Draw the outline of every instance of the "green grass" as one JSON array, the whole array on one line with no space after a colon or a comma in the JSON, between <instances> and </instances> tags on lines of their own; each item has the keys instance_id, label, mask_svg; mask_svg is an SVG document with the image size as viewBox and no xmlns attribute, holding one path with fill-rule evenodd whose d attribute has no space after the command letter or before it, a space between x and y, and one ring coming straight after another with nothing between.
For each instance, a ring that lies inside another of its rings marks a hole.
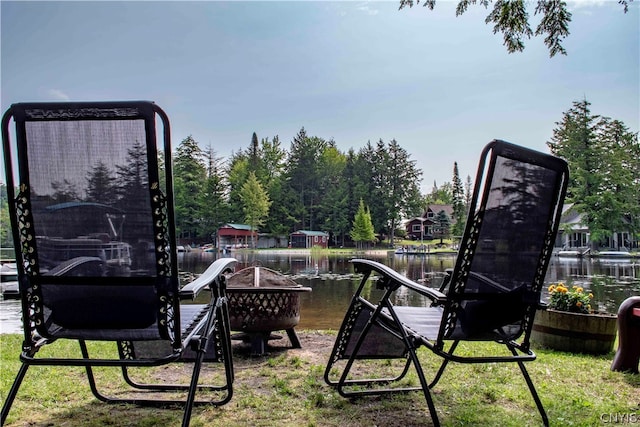
<instances>
[{"instance_id":1,"label":"green grass","mask_svg":"<svg viewBox=\"0 0 640 427\"><path fill-rule=\"evenodd\" d=\"M328 344L311 349L275 351L271 357L256 358L235 354L236 377L234 396L230 403L222 407L195 407L191 426L359 426L363 425L398 426L430 425L431 421L422 393L413 393L351 399L343 398L323 381L324 368L335 332L321 332ZM594 426L612 424L613 417L626 414L628 420L640 420L640 376L610 371L612 355L602 356L578 355L537 349L538 360L526 364L553 426ZM179 425L182 413L181 408L154 409L123 405L107 405L96 400L91 394L82 368L31 367L10 413L7 426L165 426ZM434 401L442 424L446 426L472 425L503 426L535 426L541 424L541 420L517 366L492 364L474 365L450 364L440 382L433 390ZM18 369L21 335L0 335L0 397L3 401ZM437 367L438 359L424 349L420 355L426 372L432 375ZM113 386L121 383L115 372L102 369L97 372L99 382ZM59 341L57 354L78 355L77 343ZM111 345L91 342L91 350L100 354L113 351ZM417 385L417 376L413 372L402 382ZM392 370L396 363L379 362L379 369ZM309 331L297 331L305 344L304 336Z\"/></svg>"}]
</instances>

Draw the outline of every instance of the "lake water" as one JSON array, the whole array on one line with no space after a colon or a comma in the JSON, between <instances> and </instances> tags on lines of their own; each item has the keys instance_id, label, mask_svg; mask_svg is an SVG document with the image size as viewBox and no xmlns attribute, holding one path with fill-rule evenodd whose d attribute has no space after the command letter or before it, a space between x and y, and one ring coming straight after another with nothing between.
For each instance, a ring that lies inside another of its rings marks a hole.
<instances>
[{"instance_id":1,"label":"lake water","mask_svg":"<svg viewBox=\"0 0 640 427\"><path fill-rule=\"evenodd\" d=\"M337 329L359 282L358 278L353 275L353 269L349 262L350 256L342 255L311 255L276 252L266 252L246 253L239 252L231 254L239 261L237 269L258 264L290 275L301 284L312 288L312 293L301 293L301 320L298 328L321 329ZM546 279L548 283L562 281L582 286L593 293L601 311L615 313L620 303L629 296L640 295L640 260L565 259L553 257ZM440 287L446 268L453 268L455 257L451 255L410 256L391 254L367 255L366 258L374 259L391 267L410 278L431 287ZM0 333L14 333L20 331L20 300L0 301ZM193 252L179 255L180 270L198 274L204 271L209 264L215 260L217 255L213 253ZM419 306L428 304L428 300L414 295L398 294L395 303ZM372 286L366 291L375 296L378 291Z\"/></svg>"}]
</instances>

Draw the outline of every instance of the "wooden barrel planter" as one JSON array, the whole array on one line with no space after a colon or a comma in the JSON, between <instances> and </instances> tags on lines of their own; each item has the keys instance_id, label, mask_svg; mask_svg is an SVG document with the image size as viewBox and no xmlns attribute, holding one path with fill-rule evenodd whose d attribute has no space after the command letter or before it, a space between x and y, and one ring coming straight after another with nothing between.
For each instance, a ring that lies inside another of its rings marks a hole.
<instances>
[{"instance_id":1,"label":"wooden barrel planter","mask_svg":"<svg viewBox=\"0 0 640 427\"><path fill-rule=\"evenodd\" d=\"M539 310L536 314L532 330L531 339L532 343L555 350L577 353L596 354L604 354L612 352L617 330L617 316L603 313L590 314L572 313L549 309L545 310Z\"/></svg>"},{"instance_id":2,"label":"wooden barrel planter","mask_svg":"<svg viewBox=\"0 0 640 427\"><path fill-rule=\"evenodd\" d=\"M271 339L281 338L271 333L274 331L285 330L293 348L300 348L300 343L294 329L300 319L300 292L310 292L311 288L302 286L290 278L278 272L262 267L249 267L235 273L227 278L227 294L229 301L230 330L243 333L232 338L251 342L253 355L261 355L265 353L267 341Z\"/></svg>"}]
</instances>

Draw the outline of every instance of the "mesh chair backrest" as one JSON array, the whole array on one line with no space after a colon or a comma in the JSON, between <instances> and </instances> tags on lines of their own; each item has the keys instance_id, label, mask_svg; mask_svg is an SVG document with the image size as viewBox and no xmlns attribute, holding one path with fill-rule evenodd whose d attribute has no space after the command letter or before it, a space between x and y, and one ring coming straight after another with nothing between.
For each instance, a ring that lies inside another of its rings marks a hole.
<instances>
[{"instance_id":1,"label":"mesh chair backrest","mask_svg":"<svg viewBox=\"0 0 640 427\"><path fill-rule=\"evenodd\" d=\"M85 335L89 331L131 329L143 337L166 336L166 320L167 300L177 292L177 277L169 259L170 231L167 209L159 174L155 130L155 115L158 108L147 102L121 102L123 103L15 104L7 113L15 120L19 186L15 209L16 250L23 277L21 285L35 312L30 320L44 336ZM8 143L5 143L5 161L8 156Z\"/></svg>"},{"instance_id":2,"label":"mesh chair backrest","mask_svg":"<svg viewBox=\"0 0 640 427\"><path fill-rule=\"evenodd\" d=\"M567 164L560 159L500 141L494 141L485 148L479 169L469 217L449 291L450 303L440 337L472 339L515 339L525 330L539 302L541 290L556 234L568 177Z\"/></svg>"}]
</instances>

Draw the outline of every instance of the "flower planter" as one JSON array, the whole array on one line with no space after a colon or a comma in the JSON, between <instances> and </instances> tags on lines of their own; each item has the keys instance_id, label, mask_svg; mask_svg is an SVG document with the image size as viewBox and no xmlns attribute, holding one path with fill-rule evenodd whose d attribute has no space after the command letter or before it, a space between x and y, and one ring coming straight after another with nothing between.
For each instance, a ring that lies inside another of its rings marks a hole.
<instances>
[{"instance_id":1,"label":"flower planter","mask_svg":"<svg viewBox=\"0 0 640 427\"><path fill-rule=\"evenodd\" d=\"M593 314L586 314L566 312L549 309L537 311L535 318L531 336L531 342L551 349L576 353L599 354L605 354L612 351L616 336L617 324L617 316L599 313Z\"/></svg>"}]
</instances>

